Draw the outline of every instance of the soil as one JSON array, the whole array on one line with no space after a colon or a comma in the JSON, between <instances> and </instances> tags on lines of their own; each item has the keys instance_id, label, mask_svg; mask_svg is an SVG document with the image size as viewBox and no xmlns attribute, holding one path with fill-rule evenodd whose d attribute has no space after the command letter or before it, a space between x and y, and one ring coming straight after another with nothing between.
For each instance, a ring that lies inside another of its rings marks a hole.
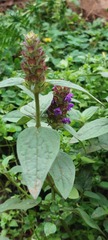
<instances>
[{"instance_id":1,"label":"soil","mask_svg":"<svg viewBox=\"0 0 108 240\"><path fill-rule=\"evenodd\" d=\"M28 0L21 0L23 1L19 0L0 0L0 12L5 12L7 9L12 8L13 5L16 5L22 8L24 8L25 4L30 1Z\"/></svg>"},{"instance_id":2,"label":"soil","mask_svg":"<svg viewBox=\"0 0 108 240\"><path fill-rule=\"evenodd\" d=\"M92 19L92 20L98 17L102 18L106 18L104 19L108 20L108 0L79 0L79 7L72 3L72 0L66 0L67 6L78 13L82 13L83 16L88 20ZM4 12L9 8L10 8L14 5L16 5L22 8L24 7L27 2L30 2L30 0L0 0L0 12Z\"/></svg>"},{"instance_id":3,"label":"soil","mask_svg":"<svg viewBox=\"0 0 108 240\"><path fill-rule=\"evenodd\" d=\"M92 19L99 18L97 17L102 18L106 18L104 19L108 20L108 0L79 0L80 5L78 6L80 7L76 7L72 2L72 1L67 0L67 5L73 10L79 13L83 13L82 14L87 20Z\"/></svg>"}]
</instances>

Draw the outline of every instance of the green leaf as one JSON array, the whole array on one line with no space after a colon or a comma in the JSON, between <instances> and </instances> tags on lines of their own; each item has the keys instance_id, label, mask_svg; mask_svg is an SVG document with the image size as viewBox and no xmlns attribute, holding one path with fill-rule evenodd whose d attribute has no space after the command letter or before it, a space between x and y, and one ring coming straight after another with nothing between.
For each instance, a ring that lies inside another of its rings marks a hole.
<instances>
[{"instance_id":1,"label":"green leaf","mask_svg":"<svg viewBox=\"0 0 108 240\"><path fill-rule=\"evenodd\" d=\"M80 208L76 208L78 214L81 216L88 226L92 227L91 228L99 230L101 233L101 230L97 224L95 222L84 210Z\"/></svg>"},{"instance_id":2,"label":"green leaf","mask_svg":"<svg viewBox=\"0 0 108 240\"><path fill-rule=\"evenodd\" d=\"M93 192L89 191L85 191L84 194L84 196L88 196L87 197L95 199L100 200L100 196L97 194Z\"/></svg>"},{"instance_id":3,"label":"green leaf","mask_svg":"<svg viewBox=\"0 0 108 240\"><path fill-rule=\"evenodd\" d=\"M74 143L78 142L78 138L80 142L81 141L82 141L90 139L95 138L104 134L104 133L108 133L108 118L100 118L85 124L81 129L80 127L80 130L76 133L77 135L70 140L70 143ZM76 137L77 139L74 138Z\"/></svg>"},{"instance_id":4,"label":"green leaf","mask_svg":"<svg viewBox=\"0 0 108 240\"><path fill-rule=\"evenodd\" d=\"M71 88L76 90L81 91L85 93L94 99L94 100L103 105L101 102L92 95L86 90L80 86L76 84L69 82L71 81L61 80L56 80L58 79L54 80L47 79L46 82L47 82L53 85L57 85Z\"/></svg>"},{"instance_id":5,"label":"green leaf","mask_svg":"<svg viewBox=\"0 0 108 240\"><path fill-rule=\"evenodd\" d=\"M51 175L58 190L60 192L64 199L66 199L68 197L71 190L73 186L75 177L75 167L71 158L69 155L63 152L59 152L59 153L56 158L56 159L53 164L50 171L50 175Z\"/></svg>"},{"instance_id":6,"label":"green leaf","mask_svg":"<svg viewBox=\"0 0 108 240\"><path fill-rule=\"evenodd\" d=\"M20 108L20 112L24 115L25 115L31 118L35 118L35 111L36 113L35 106L35 101L33 101L29 103Z\"/></svg>"},{"instance_id":7,"label":"green leaf","mask_svg":"<svg viewBox=\"0 0 108 240\"><path fill-rule=\"evenodd\" d=\"M107 133L103 135L102 135L98 138L100 145L103 149L108 150L108 133Z\"/></svg>"},{"instance_id":8,"label":"green leaf","mask_svg":"<svg viewBox=\"0 0 108 240\"><path fill-rule=\"evenodd\" d=\"M12 167L9 171L10 173L15 175L16 174L22 172L22 169L20 165L19 165Z\"/></svg>"},{"instance_id":9,"label":"green leaf","mask_svg":"<svg viewBox=\"0 0 108 240\"><path fill-rule=\"evenodd\" d=\"M53 94L54 93L50 92L49 93L45 95L41 95L41 94L39 95L40 107L40 111L41 115L47 110L50 105L53 98ZM22 107L21 108L20 110L22 114L26 115L30 117L35 118L35 111L36 113L35 105L35 101L33 101L31 102L26 105Z\"/></svg>"},{"instance_id":10,"label":"green leaf","mask_svg":"<svg viewBox=\"0 0 108 240\"><path fill-rule=\"evenodd\" d=\"M103 77L108 78L108 72L100 72L100 75Z\"/></svg>"},{"instance_id":11,"label":"green leaf","mask_svg":"<svg viewBox=\"0 0 108 240\"><path fill-rule=\"evenodd\" d=\"M81 117L81 115L80 111L72 108L69 112L69 118L72 120L80 121Z\"/></svg>"},{"instance_id":12,"label":"green leaf","mask_svg":"<svg viewBox=\"0 0 108 240\"><path fill-rule=\"evenodd\" d=\"M91 118L98 109L98 107L92 106L83 111L83 113L81 115L82 119L84 119L86 121Z\"/></svg>"},{"instance_id":13,"label":"green leaf","mask_svg":"<svg viewBox=\"0 0 108 240\"><path fill-rule=\"evenodd\" d=\"M44 232L46 236L48 236L56 232L57 228L56 230L56 225L50 222L45 222L44 227Z\"/></svg>"},{"instance_id":14,"label":"green leaf","mask_svg":"<svg viewBox=\"0 0 108 240\"><path fill-rule=\"evenodd\" d=\"M101 188L108 189L108 181L103 181L99 183L99 185Z\"/></svg>"},{"instance_id":15,"label":"green leaf","mask_svg":"<svg viewBox=\"0 0 108 240\"><path fill-rule=\"evenodd\" d=\"M18 110L13 110L15 111L12 111L6 114L3 118L3 119L6 123L6 121L12 122L16 122L15 123L18 121L20 121L18 120L24 116L24 114L23 114Z\"/></svg>"},{"instance_id":16,"label":"green leaf","mask_svg":"<svg viewBox=\"0 0 108 240\"><path fill-rule=\"evenodd\" d=\"M23 80L25 79L19 78L15 77L17 78L12 78L6 79L0 82L0 88L12 86L16 86L21 84L25 81Z\"/></svg>"},{"instance_id":17,"label":"green leaf","mask_svg":"<svg viewBox=\"0 0 108 240\"><path fill-rule=\"evenodd\" d=\"M82 155L81 160L82 162L86 164L95 163L97 161L90 158L83 156Z\"/></svg>"},{"instance_id":18,"label":"green leaf","mask_svg":"<svg viewBox=\"0 0 108 240\"><path fill-rule=\"evenodd\" d=\"M49 93L45 95L40 95L42 94L39 95L40 105L40 111L42 115L46 110L47 110L50 105L53 98L53 92L49 92Z\"/></svg>"},{"instance_id":19,"label":"green leaf","mask_svg":"<svg viewBox=\"0 0 108 240\"><path fill-rule=\"evenodd\" d=\"M108 215L108 209L107 212L104 208L100 207L97 207L94 211L91 216L93 219L96 219L106 215Z\"/></svg>"},{"instance_id":20,"label":"green leaf","mask_svg":"<svg viewBox=\"0 0 108 240\"><path fill-rule=\"evenodd\" d=\"M27 116L23 116L17 121L17 125L21 125L26 124L29 120L30 122L30 118Z\"/></svg>"},{"instance_id":21,"label":"green leaf","mask_svg":"<svg viewBox=\"0 0 108 240\"><path fill-rule=\"evenodd\" d=\"M27 95L33 99L34 99L34 94L27 88L23 85L18 85L18 87L24 91Z\"/></svg>"},{"instance_id":22,"label":"green leaf","mask_svg":"<svg viewBox=\"0 0 108 240\"><path fill-rule=\"evenodd\" d=\"M79 194L78 190L74 187L73 187L69 195L69 198L72 199L78 199L79 198Z\"/></svg>"},{"instance_id":23,"label":"green leaf","mask_svg":"<svg viewBox=\"0 0 108 240\"><path fill-rule=\"evenodd\" d=\"M25 199L21 200L19 197L15 196L13 197L12 197L4 202L5 203L0 204L0 212L2 212L13 209L18 209L26 211L27 210L31 208L32 208L40 203L41 199L39 197L37 200L31 199Z\"/></svg>"},{"instance_id":24,"label":"green leaf","mask_svg":"<svg viewBox=\"0 0 108 240\"><path fill-rule=\"evenodd\" d=\"M9 238L1 236L0 235L0 240L9 240Z\"/></svg>"},{"instance_id":25,"label":"green leaf","mask_svg":"<svg viewBox=\"0 0 108 240\"><path fill-rule=\"evenodd\" d=\"M25 181L30 192L32 196L36 199L39 194L42 187L44 181L59 151L60 141L58 133L54 130L49 128L39 127L41 128L30 127L21 132L18 137L17 146L17 151L20 163L21 163L23 175Z\"/></svg>"}]
</instances>

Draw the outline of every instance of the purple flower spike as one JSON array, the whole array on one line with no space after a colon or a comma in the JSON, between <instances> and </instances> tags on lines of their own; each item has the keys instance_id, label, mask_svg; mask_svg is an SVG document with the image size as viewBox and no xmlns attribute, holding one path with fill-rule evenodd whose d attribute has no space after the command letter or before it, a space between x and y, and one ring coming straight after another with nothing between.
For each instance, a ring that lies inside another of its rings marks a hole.
<instances>
[{"instance_id":1,"label":"purple flower spike","mask_svg":"<svg viewBox=\"0 0 108 240\"><path fill-rule=\"evenodd\" d=\"M71 97L72 99L73 95L72 93L68 93L65 98L64 100L68 102L71 102Z\"/></svg>"},{"instance_id":2,"label":"purple flower spike","mask_svg":"<svg viewBox=\"0 0 108 240\"><path fill-rule=\"evenodd\" d=\"M62 121L62 123L66 124L70 124L71 122L69 118L63 118Z\"/></svg>"},{"instance_id":3,"label":"purple flower spike","mask_svg":"<svg viewBox=\"0 0 108 240\"><path fill-rule=\"evenodd\" d=\"M71 110L71 108L75 105L73 103L69 103L67 107L67 111Z\"/></svg>"},{"instance_id":4,"label":"purple flower spike","mask_svg":"<svg viewBox=\"0 0 108 240\"><path fill-rule=\"evenodd\" d=\"M62 112L60 108L56 108L55 110L54 108L54 114L55 116L62 115Z\"/></svg>"}]
</instances>

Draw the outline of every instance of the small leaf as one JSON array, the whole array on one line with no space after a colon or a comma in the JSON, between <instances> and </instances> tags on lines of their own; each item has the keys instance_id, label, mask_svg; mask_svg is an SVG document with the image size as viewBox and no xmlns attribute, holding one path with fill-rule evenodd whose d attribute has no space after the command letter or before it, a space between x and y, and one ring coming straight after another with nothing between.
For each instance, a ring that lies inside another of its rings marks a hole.
<instances>
[{"instance_id":1,"label":"small leaf","mask_svg":"<svg viewBox=\"0 0 108 240\"><path fill-rule=\"evenodd\" d=\"M6 79L0 82L0 88L12 86L16 86L22 84L24 81L24 79L15 77L16 78L12 78Z\"/></svg>"},{"instance_id":2,"label":"small leaf","mask_svg":"<svg viewBox=\"0 0 108 240\"><path fill-rule=\"evenodd\" d=\"M89 191L85 191L84 194L84 196L88 196L87 197L95 199L100 200L100 196L97 194L93 192Z\"/></svg>"},{"instance_id":3,"label":"small leaf","mask_svg":"<svg viewBox=\"0 0 108 240\"><path fill-rule=\"evenodd\" d=\"M84 119L86 121L92 117L98 109L98 107L92 106L90 107L83 111L84 112L80 115L82 115L82 119Z\"/></svg>"},{"instance_id":4,"label":"small leaf","mask_svg":"<svg viewBox=\"0 0 108 240\"><path fill-rule=\"evenodd\" d=\"M81 129L80 127L80 130L76 133L77 135L70 140L70 143L75 143L79 141L77 140L78 138L81 142L82 141L90 139L95 138L104 134L104 133L108 133L108 118L100 118L85 124ZM77 139L75 139L76 136Z\"/></svg>"},{"instance_id":5,"label":"small leaf","mask_svg":"<svg viewBox=\"0 0 108 240\"><path fill-rule=\"evenodd\" d=\"M97 161L90 158L83 156L82 155L81 160L82 162L86 164L95 163Z\"/></svg>"},{"instance_id":6,"label":"small leaf","mask_svg":"<svg viewBox=\"0 0 108 240\"><path fill-rule=\"evenodd\" d=\"M79 194L78 190L74 187L73 187L69 195L69 198L72 199L78 199L79 198Z\"/></svg>"},{"instance_id":7,"label":"small leaf","mask_svg":"<svg viewBox=\"0 0 108 240\"><path fill-rule=\"evenodd\" d=\"M44 181L58 153L60 144L60 140L57 131L53 130L53 129L41 127L37 129L36 127L30 127L21 132L18 137L17 146L17 151L20 163L21 163L23 175L25 181L30 192L34 198L37 198L41 190Z\"/></svg>"},{"instance_id":8,"label":"small leaf","mask_svg":"<svg viewBox=\"0 0 108 240\"><path fill-rule=\"evenodd\" d=\"M46 222L44 225L44 232L46 236L48 236L56 232L57 228L56 230L56 225L50 222Z\"/></svg>"},{"instance_id":9,"label":"small leaf","mask_svg":"<svg viewBox=\"0 0 108 240\"><path fill-rule=\"evenodd\" d=\"M72 160L69 155L63 152L59 152L59 153L56 158L56 159L53 164L50 171L50 175L51 175L58 190L65 199L68 197L71 190L73 186L75 177L75 167Z\"/></svg>"},{"instance_id":10,"label":"small leaf","mask_svg":"<svg viewBox=\"0 0 108 240\"><path fill-rule=\"evenodd\" d=\"M72 108L69 112L69 116L71 120L73 120L80 121L81 117L81 115L80 111Z\"/></svg>"},{"instance_id":11,"label":"small leaf","mask_svg":"<svg viewBox=\"0 0 108 240\"><path fill-rule=\"evenodd\" d=\"M24 114L22 114L19 110L15 110L13 111L12 111L6 114L3 118L3 119L6 123L6 121L13 122L17 123L15 122L19 121L20 118L24 116Z\"/></svg>"},{"instance_id":12,"label":"small leaf","mask_svg":"<svg viewBox=\"0 0 108 240\"><path fill-rule=\"evenodd\" d=\"M79 208L75 209L77 210L78 214L80 214L80 215L86 223L86 224L92 228L99 230L101 233L101 230L97 224L95 222L83 209Z\"/></svg>"},{"instance_id":13,"label":"small leaf","mask_svg":"<svg viewBox=\"0 0 108 240\"><path fill-rule=\"evenodd\" d=\"M2 212L13 209L18 209L26 211L27 210L31 208L32 208L40 203L41 199L39 197L37 200L29 199L25 199L21 200L19 197L15 196L16 197L12 197L4 202L5 203L0 204L0 212Z\"/></svg>"},{"instance_id":14,"label":"small leaf","mask_svg":"<svg viewBox=\"0 0 108 240\"><path fill-rule=\"evenodd\" d=\"M99 183L99 185L101 188L108 189L108 182L107 181L103 181Z\"/></svg>"},{"instance_id":15,"label":"small leaf","mask_svg":"<svg viewBox=\"0 0 108 240\"><path fill-rule=\"evenodd\" d=\"M108 211L106 211L101 207L97 207L93 213L92 213L91 217L94 219L96 219L106 215L108 215Z\"/></svg>"},{"instance_id":16,"label":"small leaf","mask_svg":"<svg viewBox=\"0 0 108 240\"><path fill-rule=\"evenodd\" d=\"M12 167L9 171L10 173L15 174L22 172L22 169L20 165Z\"/></svg>"}]
</instances>

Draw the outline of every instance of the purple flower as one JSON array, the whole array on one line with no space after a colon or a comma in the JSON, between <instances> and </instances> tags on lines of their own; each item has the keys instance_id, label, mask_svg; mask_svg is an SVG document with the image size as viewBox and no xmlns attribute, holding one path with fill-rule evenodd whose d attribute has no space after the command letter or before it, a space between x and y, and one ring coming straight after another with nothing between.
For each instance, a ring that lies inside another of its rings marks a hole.
<instances>
[{"instance_id":1,"label":"purple flower","mask_svg":"<svg viewBox=\"0 0 108 240\"><path fill-rule=\"evenodd\" d=\"M70 124L70 122L71 122L69 118L63 118L62 121L62 123L66 124Z\"/></svg>"},{"instance_id":2,"label":"purple flower","mask_svg":"<svg viewBox=\"0 0 108 240\"><path fill-rule=\"evenodd\" d=\"M54 110L54 114L55 116L62 115L62 112L60 108L55 108Z\"/></svg>"},{"instance_id":3,"label":"purple flower","mask_svg":"<svg viewBox=\"0 0 108 240\"><path fill-rule=\"evenodd\" d=\"M75 105L73 103L69 103L67 107L67 111L71 110L71 108Z\"/></svg>"},{"instance_id":4,"label":"purple flower","mask_svg":"<svg viewBox=\"0 0 108 240\"><path fill-rule=\"evenodd\" d=\"M71 102L71 97L72 99L73 95L72 93L68 93L65 98L64 100L68 102Z\"/></svg>"}]
</instances>

